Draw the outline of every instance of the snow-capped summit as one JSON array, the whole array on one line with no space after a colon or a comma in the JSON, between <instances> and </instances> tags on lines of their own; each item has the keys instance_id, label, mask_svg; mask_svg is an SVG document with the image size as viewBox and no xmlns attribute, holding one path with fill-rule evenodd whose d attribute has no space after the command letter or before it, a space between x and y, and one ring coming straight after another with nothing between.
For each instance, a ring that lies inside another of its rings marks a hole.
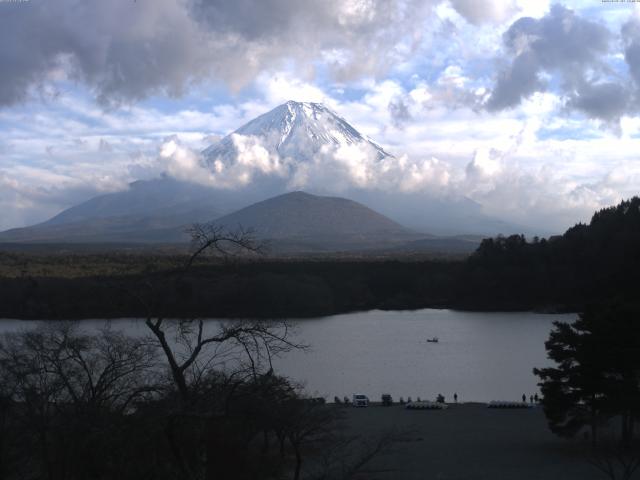
<instances>
[{"instance_id":1,"label":"snow-capped summit","mask_svg":"<svg viewBox=\"0 0 640 480\"><path fill-rule=\"evenodd\" d=\"M282 158L290 158L304 161L320 151L323 147L336 148L354 145L369 147L376 153L379 159L392 156L381 147L358 131L342 118L321 103L289 101L252 120L207 149L202 153L210 163L217 159L225 162L232 162L236 156L238 147L238 138L249 137L256 140L271 154L277 154Z\"/></svg>"}]
</instances>

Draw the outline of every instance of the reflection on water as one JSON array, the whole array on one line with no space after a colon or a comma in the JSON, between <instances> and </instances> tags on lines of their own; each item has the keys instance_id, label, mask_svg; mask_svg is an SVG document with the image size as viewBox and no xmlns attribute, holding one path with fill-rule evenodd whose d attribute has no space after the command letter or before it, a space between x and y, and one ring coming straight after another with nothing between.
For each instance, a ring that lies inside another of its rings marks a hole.
<instances>
[{"instance_id":1,"label":"reflection on water","mask_svg":"<svg viewBox=\"0 0 640 480\"><path fill-rule=\"evenodd\" d=\"M417 311L371 311L296 321L298 339L312 347L306 352L293 352L275 362L277 371L305 384L306 391L314 395L332 397L363 393L376 400L384 393L390 393L395 397L408 396L432 399L440 392L449 402L456 391L460 401L518 400L523 393L529 396L537 391L536 378L532 373L532 367L549 365L543 346L554 320L572 321L576 315L546 315L530 313L484 313L426 309ZM130 334L146 333L142 320L119 320L112 322L114 328L122 328ZM0 332L13 331L36 323L0 319ZM84 328L96 329L105 325L103 320L83 321ZM428 343L426 338L439 337L439 343Z\"/></svg>"}]
</instances>

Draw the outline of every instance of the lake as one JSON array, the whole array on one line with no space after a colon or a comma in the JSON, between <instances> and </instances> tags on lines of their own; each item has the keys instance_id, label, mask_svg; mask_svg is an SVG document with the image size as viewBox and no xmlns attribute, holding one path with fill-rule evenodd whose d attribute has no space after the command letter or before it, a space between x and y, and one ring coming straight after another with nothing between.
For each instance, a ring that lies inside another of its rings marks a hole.
<instances>
[{"instance_id":1,"label":"lake","mask_svg":"<svg viewBox=\"0 0 640 480\"><path fill-rule=\"evenodd\" d=\"M332 401L333 397L363 393L376 400L384 393L390 393L395 399L408 396L432 399L441 392L449 402L456 391L460 401L518 400L523 393L528 396L537 392L537 379L532 372L532 368L550 365L543 345L555 320L573 322L575 314L551 315L525 312L495 313L425 309L414 311L368 311L295 321L297 339L311 346L307 352L292 352L275 362L276 371L304 384L307 392L315 396L325 396ZM132 334L144 332L144 325L138 320L114 320L111 324ZM38 323L13 320L0 320L0 333L24 328ZM82 324L89 329L104 326L103 320L85 320ZM439 343L427 343L426 338L439 337Z\"/></svg>"}]
</instances>

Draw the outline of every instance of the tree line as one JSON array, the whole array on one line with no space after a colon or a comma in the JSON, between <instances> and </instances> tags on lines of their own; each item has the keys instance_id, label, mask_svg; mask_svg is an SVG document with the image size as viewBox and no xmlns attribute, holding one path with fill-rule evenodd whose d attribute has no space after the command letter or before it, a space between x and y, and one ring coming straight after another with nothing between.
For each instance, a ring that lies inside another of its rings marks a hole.
<instances>
[{"instance_id":1,"label":"tree line","mask_svg":"<svg viewBox=\"0 0 640 480\"><path fill-rule=\"evenodd\" d=\"M589 224L578 224L560 236L543 239L515 235L485 239L469 258L463 260L449 259L415 260L399 259L369 259L281 260L259 255L236 257L234 261L204 262L201 255L186 273L174 267L181 258L129 257L121 261L112 256L90 260L93 264L108 263L100 268L112 273L66 278L55 275L55 259L46 265L54 274L0 277L0 318L48 319L145 317L144 306L128 293L152 281L165 311L170 317L283 318L320 316L368 309L454 308L476 310L582 311L590 301L615 298L633 300L640 281L640 199L635 197L616 206L595 213ZM59 262L63 271L73 259L61 255ZM119 265L127 265L123 273L116 273Z\"/></svg>"}]
</instances>

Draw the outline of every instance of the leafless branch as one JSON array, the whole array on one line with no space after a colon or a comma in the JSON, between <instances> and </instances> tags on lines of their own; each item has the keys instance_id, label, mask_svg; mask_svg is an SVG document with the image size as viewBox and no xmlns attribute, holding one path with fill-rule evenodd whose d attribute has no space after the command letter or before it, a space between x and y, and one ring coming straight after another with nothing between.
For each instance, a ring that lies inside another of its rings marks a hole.
<instances>
[{"instance_id":1,"label":"leafless branch","mask_svg":"<svg viewBox=\"0 0 640 480\"><path fill-rule=\"evenodd\" d=\"M185 270L189 269L198 257L209 251L224 258L236 255L240 253L264 254L266 250L266 244L257 240L255 233L252 229L246 229L241 226L234 230L228 230L223 226L214 222L202 224L195 224L186 231L191 235L192 252L185 265Z\"/></svg>"},{"instance_id":2,"label":"leafless branch","mask_svg":"<svg viewBox=\"0 0 640 480\"><path fill-rule=\"evenodd\" d=\"M605 475L612 480L629 480L640 466L640 452L637 445L628 447L610 441L599 445L595 447L592 456L589 460L589 463Z\"/></svg>"}]
</instances>

